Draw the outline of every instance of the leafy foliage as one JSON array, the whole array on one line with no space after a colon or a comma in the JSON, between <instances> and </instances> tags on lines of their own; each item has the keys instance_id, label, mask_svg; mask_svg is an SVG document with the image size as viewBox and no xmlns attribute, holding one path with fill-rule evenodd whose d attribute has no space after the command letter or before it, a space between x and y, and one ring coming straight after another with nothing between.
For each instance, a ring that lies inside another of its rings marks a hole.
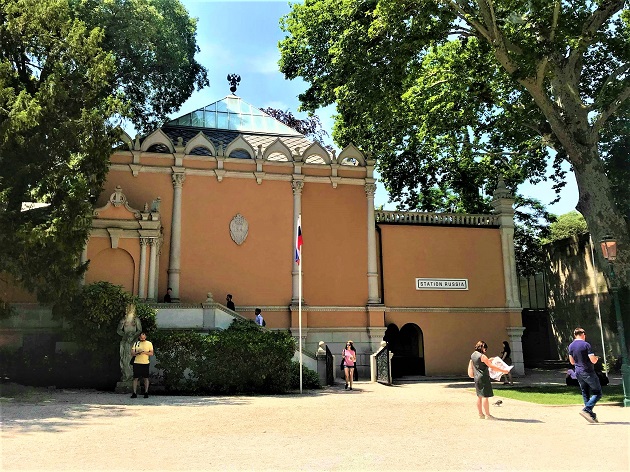
<instances>
[{"instance_id":1,"label":"leafy foliage","mask_svg":"<svg viewBox=\"0 0 630 472\"><path fill-rule=\"evenodd\" d=\"M120 378L118 323L125 314L126 306L131 303L135 304L137 315L141 321L143 330L151 334L156 328L156 310L142 303L120 287L107 282L98 282L81 288L75 296L62 305L56 306L59 310L55 315L63 318L66 326L63 331L66 340L76 343L77 348L55 353L46 343L36 346L29 344L17 351L11 350L0 350L1 374L8 375L11 380L33 385L48 385L112 389Z\"/></svg>"},{"instance_id":2,"label":"leafy foliage","mask_svg":"<svg viewBox=\"0 0 630 472\"><path fill-rule=\"evenodd\" d=\"M303 365L302 368L302 385L303 389L320 389L321 387L319 376L316 372ZM300 389L300 377L299 379L300 367L299 362L295 361L291 361L291 379L290 384L292 389Z\"/></svg>"},{"instance_id":3,"label":"leafy foliage","mask_svg":"<svg viewBox=\"0 0 630 472\"><path fill-rule=\"evenodd\" d=\"M72 299L63 314L64 321L68 323L68 335L71 340L78 343L80 348L94 351L112 348L116 352L115 356L119 357L117 352L119 341L119 337L116 331L119 322L125 315L127 305L135 303L137 315L140 319L143 331L151 334L156 328L156 311L127 292L122 287L103 281L84 286L76 297Z\"/></svg>"},{"instance_id":4,"label":"leafy foliage","mask_svg":"<svg viewBox=\"0 0 630 472\"><path fill-rule=\"evenodd\" d=\"M559 216L556 221L551 224L550 229L549 236L543 239L544 244L588 232L588 228L584 217L576 211L573 211Z\"/></svg>"},{"instance_id":5,"label":"leafy foliage","mask_svg":"<svg viewBox=\"0 0 630 472\"><path fill-rule=\"evenodd\" d=\"M288 110L285 111L269 107L261 109L263 112L302 134L306 137L314 140L321 144L329 150L332 150L332 146L324 144L324 139L329 135L322 127L321 121L318 116L312 113L305 119L301 120L296 117Z\"/></svg>"},{"instance_id":6,"label":"leafy foliage","mask_svg":"<svg viewBox=\"0 0 630 472\"><path fill-rule=\"evenodd\" d=\"M628 228L611 192L612 185L628 188L623 172L610 179L610 169L620 167L626 156L613 150L622 144L617 131L626 126L630 93L630 45L628 37L630 15L622 0L560 2L545 0L475 0L466 2L441 0L317 0L294 5L281 24L288 35L280 44L280 70L290 79L301 77L310 85L300 97L303 109L311 111L336 102L338 112L333 136L340 145L351 141L373 154L391 199L402 207L431 209L452 204L470 211L481 206L501 173L513 189L527 179L534 184L551 177L557 190L565 184L561 164L568 160L576 175L581 197L578 205L596 239L606 232L614 233L620 241L620 264L630 262ZM547 175L547 165L553 166L552 175ZM603 149L611 154L602 158Z\"/></svg>"},{"instance_id":7,"label":"leafy foliage","mask_svg":"<svg viewBox=\"0 0 630 472\"><path fill-rule=\"evenodd\" d=\"M544 270L548 262L542 245L549 234L550 228L554 224L555 216L549 213L538 200L517 196L515 200L515 219L514 244L517 273L526 278Z\"/></svg>"},{"instance_id":8,"label":"leafy foliage","mask_svg":"<svg viewBox=\"0 0 630 472\"><path fill-rule=\"evenodd\" d=\"M9 273L15 281L30 291L36 291L40 302L50 303L71 298L78 289L77 279L87 267L79 262L90 229L92 206L100 192L108 170L108 160L112 147L119 140L121 119L128 118L139 128L146 129L175 109L190 95L195 84L199 87L207 84L206 71L195 60L195 23L177 0L112 0L105 2L93 0L2 0L0 6L0 273Z\"/></svg>"},{"instance_id":9,"label":"leafy foliage","mask_svg":"<svg viewBox=\"0 0 630 472\"><path fill-rule=\"evenodd\" d=\"M205 335L190 331L160 330L151 337L157 361L156 367L161 370L162 381L167 390L173 390L192 391L196 390L196 377L193 381L191 376L196 375L199 368L203 368L203 361L208 344Z\"/></svg>"},{"instance_id":10,"label":"leafy foliage","mask_svg":"<svg viewBox=\"0 0 630 472\"><path fill-rule=\"evenodd\" d=\"M291 359L295 351L295 344L288 332L273 332L261 329L251 321L234 320L228 329L221 331L214 331L207 335L189 332L159 331L153 335L155 352L158 362L157 367L163 371L163 382L168 389L176 391L205 392L225 394L242 393L280 393L288 391L291 386Z\"/></svg>"}]
</instances>

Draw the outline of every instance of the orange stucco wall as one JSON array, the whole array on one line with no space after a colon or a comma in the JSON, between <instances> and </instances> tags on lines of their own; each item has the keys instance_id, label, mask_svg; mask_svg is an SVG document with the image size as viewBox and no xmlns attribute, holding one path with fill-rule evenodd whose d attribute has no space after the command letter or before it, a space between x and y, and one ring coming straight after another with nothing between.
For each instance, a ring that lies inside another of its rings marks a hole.
<instances>
[{"instance_id":1,"label":"orange stucco wall","mask_svg":"<svg viewBox=\"0 0 630 472\"><path fill-rule=\"evenodd\" d=\"M204 158L198 157L200 158L186 158L183 160L183 164L186 168L197 169L215 169L218 167L216 161L207 159L208 158Z\"/></svg>"},{"instance_id":2,"label":"orange stucco wall","mask_svg":"<svg viewBox=\"0 0 630 472\"><path fill-rule=\"evenodd\" d=\"M111 248L111 243L109 237L92 237L88 245L88 260L90 261L85 278L86 283L92 283L98 281L108 281L116 285L121 285L127 291L131 293L136 293L138 285L138 280L137 267L140 253L139 242L138 238L120 238L116 249Z\"/></svg>"},{"instance_id":3,"label":"orange stucco wall","mask_svg":"<svg viewBox=\"0 0 630 472\"><path fill-rule=\"evenodd\" d=\"M226 293L232 293L237 304L289 305L291 298L291 283L293 235L293 206L291 182L266 180L260 185L253 179L225 179L219 183L215 177L201 176L187 176L183 187L182 208L182 240L180 284L180 298L187 301L204 301L208 291L212 292L217 300L222 301ZM229 227L231 221L239 213L248 221L248 235L243 244L238 245L231 239ZM164 270L168 268L166 260Z\"/></svg>"},{"instance_id":4,"label":"orange stucco wall","mask_svg":"<svg viewBox=\"0 0 630 472\"><path fill-rule=\"evenodd\" d=\"M223 300L225 293L232 293L238 305L289 305L292 295L293 218L293 194L291 183L287 181L263 180L262 185L250 178L243 179L225 178L221 183L213 176L188 174L182 186L182 209L180 298L183 302L196 303L204 301L209 290L217 300ZM336 189L329 184L306 182L302 194L302 227L306 243L303 249L303 298L309 305L365 306L367 299L367 219L366 198L363 186L339 185ZM173 190L170 173L143 172L134 178L130 171L113 169L110 173L98 206L104 206L117 184L121 186L131 207L139 209L159 196L164 239L159 262L158 295L162 296L167 289ZM230 220L239 212L249 223L248 237L240 247L232 241L229 231ZM326 315L316 324L329 323L339 326L359 325L363 323L342 313L331 320ZM107 269L94 268L95 273ZM89 259L95 253L88 251Z\"/></svg>"},{"instance_id":5,"label":"orange stucco wall","mask_svg":"<svg viewBox=\"0 0 630 472\"><path fill-rule=\"evenodd\" d=\"M113 154L110 158L110 162L113 164L128 164L132 163L133 159L131 152L121 152L119 153Z\"/></svg>"},{"instance_id":6,"label":"orange stucco wall","mask_svg":"<svg viewBox=\"0 0 630 472\"><path fill-rule=\"evenodd\" d=\"M314 311L307 312L308 328L314 328L337 327L356 327L367 326L367 315L366 311L332 311L328 312Z\"/></svg>"},{"instance_id":7,"label":"orange stucco wall","mask_svg":"<svg viewBox=\"0 0 630 472\"><path fill-rule=\"evenodd\" d=\"M304 187L302 199L302 227L304 239L303 254L303 272L304 300L311 305L336 305L365 306L367 302L367 202L364 187L345 185L334 188L329 184L319 184L307 183ZM343 320L339 320L340 325L346 324Z\"/></svg>"},{"instance_id":8,"label":"orange stucco wall","mask_svg":"<svg viewBox=\"0 0 630 472\"><path fill-rule=\"evenodd\" d=\"M502 348L502 341L507 339L505 330L508 326L508 317L503 313L482 313L468 312L450 313L446 312L432 313L423 312L403 313L388 312L386 316L386 324L394 323L401 329L406 323L414 323L422 330L426 371L426 375L445 374L455 374L460 375L465 371L466 365L477 341L482 340L488 343L488 354L492 356L499 355Z\"/></svg>"},{"instance_id":9,"label":"orange stucco wall","mask_svg":"<svg viewBox=\"0 0 630 472\"><path fill-rule=\"evenodd\" d=\"M384 282L384 303L389 306L402 307L505 307L505 293L500 234L498 229L490 228L473 228L438 226L381 225L382 274ZM468 278L469 291L416 290L415 278Z\"/></svg>"},{"instance_id":10,"label":"orange stucco wall","mask_svg":"<svg viewBox=\"0 0 630 472\"><path fill-rule=\"evenodd\" d=\"M158 295L163 296L167 287L167 274L170 243L170 233L172 213L173 186L170 173L140 172L137 178L133 176L130 170L111 170L96 206L104 206L117 185L121 186L123 192L127 197L129 206L135 209L142 209L145 203L150 203L159 196L161 200L160 209L161 218L163 229L163 239L159 259L158 288ZM92 240L88 245L88 258L90 258L90 248ZM147 248L147 268L148 266L149 248ZM140 244L136 239L135 244Z\"/></svg>"},{"instance_id":11,"label":"orange stucco wall","mask_svg":"<svg viewBox=\"0 0 630 472\"><path fill-rule=\"evenodd\" d=\"M32 303L36 302L36 294L29 292L14 281L13 277L5 273L0 273L0 300L16 303Z\"/></svg>"}]
</instances>

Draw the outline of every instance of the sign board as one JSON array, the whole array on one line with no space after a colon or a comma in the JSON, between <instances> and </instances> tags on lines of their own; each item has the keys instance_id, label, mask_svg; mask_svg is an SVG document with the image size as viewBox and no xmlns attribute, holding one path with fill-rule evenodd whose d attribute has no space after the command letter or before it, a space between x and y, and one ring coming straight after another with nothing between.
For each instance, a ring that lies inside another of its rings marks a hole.
<instances>
[{"instance_id":1,"label":"sign board","mask_svg":"<svg viewBox=\"0 0 630 472\"><path fill-rule=\"evenodd\" d=\"M468 290L468 279L459 279L437 278L416 278L416 290Z\"/></svg>"}]
</instances>

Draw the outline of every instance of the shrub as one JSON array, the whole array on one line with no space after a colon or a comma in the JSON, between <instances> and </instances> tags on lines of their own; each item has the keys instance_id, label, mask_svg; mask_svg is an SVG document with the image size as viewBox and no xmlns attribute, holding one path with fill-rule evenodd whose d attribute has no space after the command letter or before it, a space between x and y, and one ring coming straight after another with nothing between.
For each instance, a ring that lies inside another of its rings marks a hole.
<instances>
[{"instance_id":1,"label":"shrub","mask_svg":"<svg viewBox=\"0 0 630 472\"><path fill-rule=\"evenodd\" d=\"M205 335L191 331L166 330L154 332L150 340L153 344L157 361L156 368L161 370L161 379L166 389L170 391L193 391L198 389L194 377L187 380L187 370L196 370L192 368L200 361L207 344Z\"/></svg>"},{"instance_id":2,"label":"shrub","mask_svg":"<svg viewBox=\"0 0 630 472\"><path fill-rule=\"evenodd\" d=\"M273 332L261 329L251 321L236 319L227 330L212 332L208 335L185 331L158 332L154 334L154 346L158 362L157 367L161 369L165 385L170 390L227 394L242 393L280 393L288 391L291 387L291 359L295 350L294 339L286 332Z\"/></svg>"},{"instance_id":3,"label":"shrub","mask_svg":"<svg viewBox=\"0 0 630 472\"><path fill-rule=\"evenodd\" d=\"M303 389L320 389L321 387L319 376L316 372L303 365L302 372L302 385ZM299 362L295 361L292 361L291 370L291 389L300 389L299 369L300 370Z\"/></svg>"},{"instance_id":4,"label":"shrub","mask_svg":"<svg viewBox=\"0 0 630 472\"><path fill-rule=\"evenodd\" d=\"M118 358L105 358L94 352L79 353L65 352L53 352L42 345L26 350L22 348L16 350L4 348L0 350L0 364L2 368L1 373L3 380L31 386L55 386L59 388L78 388L85 387L112 390L120 376ZM94 370L85 366L97 365L96 374Z\"/></svg>"},{"instance_id":5,"label":"shrub","mask_svg":"<svg viewBox=\"0 0 630 472\"><path fill-rule=\"evenodd\" d=\"M60 354L46 353L55 357L54 365L59 365L58 374L68 386L81 386L101 388L113 388L121 376L119 361L119 350L120 338L117 332L118 323L124 315L126 306L131 303L136 304L136 312L141 321L143 330L150 332L156 328L155 310L127 292L120 286L103 281L83 286L76 296L63 305L62 311L56 311L57 316L62 315L69 328L63 332L66 339L76 343L79 351L77 355L66 353ZM84 375L84 371L89 371L91 380ZM31 361L37 363L37 358Z\"/></svg>"},{"instance_id":6,"label":"shrub","mask_svg":"<svg viewBox=\"0 0 630 472\"><path fill-rule=\"evenodd\" d=\"M207 351L207 365L212 366L201 378L211 391L218 393L255 392L278 393L287 391L290 387L290 362L295 350L295 343L289 334L285 332L274 332L262 330L252 321L244 320L234 320L228 329L217 333L209 339L213 347Z\"/></svg>"}]
</instances>

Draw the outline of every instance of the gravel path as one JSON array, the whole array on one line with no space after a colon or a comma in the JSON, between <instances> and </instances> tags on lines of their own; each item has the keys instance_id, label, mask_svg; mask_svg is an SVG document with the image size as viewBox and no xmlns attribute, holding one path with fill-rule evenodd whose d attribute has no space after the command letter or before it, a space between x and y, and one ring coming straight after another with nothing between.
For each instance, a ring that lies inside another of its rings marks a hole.
<instances>
[{"instance_id":1,"label":"gravel path","mask_svg":"<svg viewBox=\"0 0 630 472\"><path fill-rule=\"evenodd\" d=\"M551 407L504 399L501 407L490 407L498 421L477 419L474 390L470 382L434 381L392 386L358 382L354 391L344 391L342 386L302 395L213 397L155 396L131 400L127 395L89 391L51 391L25 400L2 400L1 460L2 470L91 471L137 470L146 471L248 470L315 471L342 470L355 472L377 470L402 471L406 470L613 471L630 471L630 408L608 405L596 407L601 423L591 425L578 415L579 406ZM583 456L589 460L577 462Z\"/></svg>"}]
</instances>

